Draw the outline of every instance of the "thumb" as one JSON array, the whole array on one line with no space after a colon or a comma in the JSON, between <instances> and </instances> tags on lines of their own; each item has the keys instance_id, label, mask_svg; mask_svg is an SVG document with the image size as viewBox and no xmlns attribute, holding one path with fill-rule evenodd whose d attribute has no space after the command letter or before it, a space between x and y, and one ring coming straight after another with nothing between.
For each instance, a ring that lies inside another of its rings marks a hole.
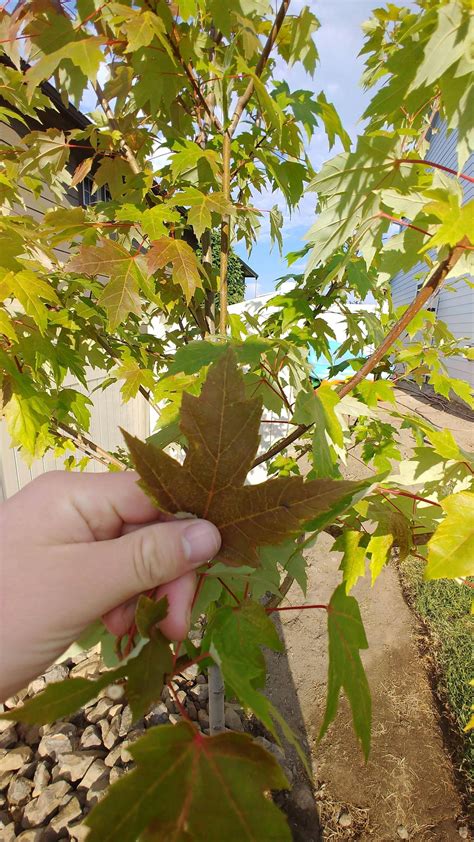
<instances>
[{"instance_id":1,"label":"thumb","mask_svg":"<svg viewBox=\"0 0 474 842\"><path fill-rule=\"evenodd\" d=\"M88 607L96 617L142 592L174 580L213 558L219 550L221 543L220 533L213 524L204 520L188 519L152 524L112 540L101 541L88 545L87 553L82 552L80 564L83 568L86 555L90 577L95 583L93 600L96 604L93 609L89 593ZM100 584L104 578L104 587Z\"/></svg>"}]
</instances>

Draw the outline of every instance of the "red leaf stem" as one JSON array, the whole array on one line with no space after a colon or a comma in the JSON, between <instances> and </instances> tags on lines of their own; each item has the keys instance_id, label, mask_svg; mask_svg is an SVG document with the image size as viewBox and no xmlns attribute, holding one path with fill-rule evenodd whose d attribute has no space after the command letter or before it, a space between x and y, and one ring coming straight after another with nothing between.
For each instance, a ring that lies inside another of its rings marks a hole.
<instances>
[{"instance_id":1,"label":"red leaf stem","mask_svg":"<svg viewBox=\"0 0 474 842\"><path fill-rule=\"evenodd\" d=\"M462 178L474 184L474 178L464 173L460 173L449 167L426 159L417 159L403 158L401 159L397 159L396 163L398 164L403 163L421 165L438 169L451 174L457 177Z\"/></svg>"},{"instance_id":2,"label":"red leaf stem","mask_svg":"<svg viewBox=\"0 0 474 842\"><path fill-rule=\"evenodd\" d=\"M279 612L293 610L301 610L318 609L329 610L329 604L311 604L309 605L281 606L279 606L265 609L267 613Z\"/></svg>"}]
</instances>

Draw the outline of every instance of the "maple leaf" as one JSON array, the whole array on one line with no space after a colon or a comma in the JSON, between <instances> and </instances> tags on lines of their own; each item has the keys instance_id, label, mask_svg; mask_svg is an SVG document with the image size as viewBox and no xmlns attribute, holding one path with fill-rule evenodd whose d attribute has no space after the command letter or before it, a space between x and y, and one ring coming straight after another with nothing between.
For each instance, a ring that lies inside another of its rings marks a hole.
<instances>
[{"instance_id":1,"label":"maple leaf","mask_svg":"<svg viewBox=\"0 0 474 842\"><path fill-rule=\"evenodd\" d=\"M183 466L163 451L124 432L134 464L141 478L140 484L162 510L173 513L188 512L212 521L220 531L223 543L218 558L229 564L258 566L259 559L256 548L261 545L277 544L301 532L302 524L323 513L327 513L352 491L355 495L360 489L360 483L341 480L319 479L306 482L299 476L280 477L255 485L243 485L257 452L262 408L260 397L246 399L242 374L238 368L234 351L230 348L210 368L199 398L184 393L181 407L180 428L189 445Z\"/></svg>"},{"instance_id":2,"label":"maple leaf","mask_svg":"<svg viewBox=\"0 0 474 842\"><path fill-rule=\"evenodd\" d=\"M97 275L105 275L110 277L110 281L105 286L98 300L98 304L104 307L107 312L110 328L114 329L119 324L132 312L138 315L142 312L139 294L139 286L143 281L143 275L139 261L139 256L131 254L119 244L107 239L103 239L100 246L82 245L77 255L73 256L66 266L67 272L82 273L92 276Z\"/></svg>"},{"instance_id":3,"label":"maple leaf","mask_svg":"<svg viewBox=\"0 0 474 842\"><path fill-rule=\"evenodd\" d=\"M204 839L215 842L227 839L242 842L289 842L291 835L285 819L275 805L263 795L266 790L288 788L288 783L277 761L248 735L228 733L206 738L189 722L183 721L176 725L165 725L152 728L129 749L138 767L114 785L85 821L90 830L87 842L133 842L138 838L145 840L167 839L179 841Z\"/></svg>"},{"instance_id":4,"label":"maple leaf","mask_svg":"<svg viewBox=\"0 0 474 842\"><path fill-rule=\"evenodd\" d=\"M370 748L371 724L371 700L369 687L359 652L360 649L367 649L368 645L358 604L355 598L346 594L346 586L344 582L335 590L328 607L329 660L327 701L323 723L320 730L319 739L324 735L336 715L340 692L343 687L351 706L355 731L361 742L367 760Z\"/></svg>"},{"instance_id":5,"label":"maple leaf","mask_svg":"<svg viewBox=\"0 0 474 842\"><path fill-rule=\"evenodd\" d=\"M173 268L173 281L182 287L187 303L191 299L197 287L202 287L197 260L193 249L183 240L178 240L165 236L154 241L146 257L147 266L151 274L171 263Z\"/></svg>"}]
</instances>

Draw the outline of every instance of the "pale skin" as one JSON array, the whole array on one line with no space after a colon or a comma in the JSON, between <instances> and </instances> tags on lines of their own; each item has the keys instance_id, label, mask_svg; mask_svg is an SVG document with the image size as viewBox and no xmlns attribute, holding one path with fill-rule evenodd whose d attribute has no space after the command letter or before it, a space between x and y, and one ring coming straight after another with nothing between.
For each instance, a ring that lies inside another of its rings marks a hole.
<instances>
[{"instance_id":1,"label":"pale skin","mask_svg":"<svg viewBox=\"0 0 474 842\"><path fill-rule=\"evenodd\" d=\"M124 634L132 623L139 593L158 587L157 597L168 595L169 613L161 625L162 632L172 640L182 640L188 633L191 607L196 583L195 569L215 556L222 542L215 526L204 520L174 520L161 514L137 484L137 474L128 470L122 473L96 474L48 473L35 480L3 504L0 510L0 700L4 700L25 686L55 661L93 620L102 617L108 629L117 635Z\"/></svg>"}]
</instances>

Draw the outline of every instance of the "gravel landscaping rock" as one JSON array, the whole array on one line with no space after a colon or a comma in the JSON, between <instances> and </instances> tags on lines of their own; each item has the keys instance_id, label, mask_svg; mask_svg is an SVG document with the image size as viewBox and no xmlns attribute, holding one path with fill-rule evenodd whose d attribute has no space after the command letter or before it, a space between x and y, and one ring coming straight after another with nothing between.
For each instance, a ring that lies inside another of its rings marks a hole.
<instances>
[{"instance_id":1,"label":"gravel landscaping rock","mask_svg":"<svg viewBox=\"0 0 474 842\"><path fill-rule=\"evenodd\" d=\"M68 719L41 726L11 723L0 719L0 841L8 842L86 842L87 828L80 823L85 816L105 795L109 786L124 776L134 766L129 746L144 734L148 728L179 722L183 718L167 686L163 689L162 698L139 721L135 721L121 686L108 688ZM206 677L198 673L198 666L194 665L172 681L173 690L189 717L206 734L209 728L208 703L209 690ZM31 682L27 690L17 694L5 704L6 709L11 709L28 697L34 697L47 686L68 676L92 677L101 667L98 653L92 649L88 654L75 656L64 664L56 664L43 676ZM244 730L238 705L226 703L226 727L235 730Z\"/></svg>"}]
</instances>

